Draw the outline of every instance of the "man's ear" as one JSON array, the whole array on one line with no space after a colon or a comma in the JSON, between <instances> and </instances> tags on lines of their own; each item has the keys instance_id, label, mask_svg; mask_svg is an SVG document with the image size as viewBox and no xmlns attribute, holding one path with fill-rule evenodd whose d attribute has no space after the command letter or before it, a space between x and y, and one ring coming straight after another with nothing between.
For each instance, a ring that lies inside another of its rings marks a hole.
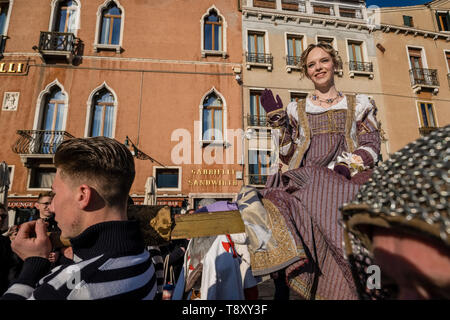
<instances>
[{"instance_id":1,"label":"man's ear","mask_svg":"<svg viewBox=\"0 0 450 320\"><path fill-rule=\"evenodd\" d=\"M85 184L81 184L83 185L78 186L77 190L76 199L78 203L80 209L85 209L89 205L92 200L92 188Z\"/></svg>"},{"instance_id":2,"label":"man's ear","mask_svg":"<svg viewBox=\"0 0 450 320\"><path fill-rule=\"evenodd\" d=\"M39 210L39 205L38 201L34 203L34 207Z\"/></svg>"}]
</instances>

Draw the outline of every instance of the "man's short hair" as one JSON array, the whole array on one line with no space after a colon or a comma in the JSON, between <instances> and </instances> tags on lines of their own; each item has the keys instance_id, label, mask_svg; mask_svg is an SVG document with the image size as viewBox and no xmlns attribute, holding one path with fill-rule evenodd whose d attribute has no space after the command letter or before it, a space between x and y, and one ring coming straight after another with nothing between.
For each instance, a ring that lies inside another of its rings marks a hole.
<instances>
[{"instance_id":1,"label":"man's short hair","mask_svg":"<svg viewBox=\"0 0 450 320\"><path fill-rule=\"evenodd\" d=\"M135 168L133 156L126 146L113 139L101 136L102 137L82 138L76 138L67 140L61 143L55 154L54 161L56 168L60 170L62 178L68 176L69 180L75 181L77 183L90 183L94 184L96 190L109 206L113 206L126 204L128 195L135 176Z\"/></svg>"},{"instance_id":2,"label":"man's short hair","mask_svg":"<svg viewBox=\"0 0 450 320\"><path fill-rule=\"evenodd\" d=\"M37 198L38 202L41 198L45 197L48 197L53 198L54 194L52 191L45 191L47 192L43 192L38 195L38 200Z\"/></svg>"}]
</instances>

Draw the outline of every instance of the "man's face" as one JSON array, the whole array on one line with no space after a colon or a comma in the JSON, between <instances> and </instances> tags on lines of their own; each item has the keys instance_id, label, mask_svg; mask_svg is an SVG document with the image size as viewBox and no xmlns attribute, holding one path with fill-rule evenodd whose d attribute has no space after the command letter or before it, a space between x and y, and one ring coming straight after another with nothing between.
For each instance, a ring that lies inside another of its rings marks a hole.
<instances>
[{"instance_id":1,"label":"man's face","mask_svg":"<svg viewBox=\"0 0 450 320\"><path fill-rule=\"evenodd\" d=\"M394 298L399 300L414 299L450 299L450 250L433 243L428 239L399 233L393 230L388 230L380 228L375 228L373 236L373 251L375 260L375 264L379 266L381 271L382 287L390 287L396 294Z\"/></svg>"},{"instance_id":2,"label":"man's face","mask_svg":"<svg viewBox=\"0 0 450 320\"><path fill-rule=\"evenodd\" d=\"M77 195L76 192L76 188L72 186L67 182L70 178L62 178L60 170L58 168L51 188L54 193L53 201L50 206L50 210L55 213L55 220L58 224L58 226L61 230L61 236L69 239L81 234L80 210L78 210L78 204L76 200Z\"/></svg>"},{"instance_id":3,"label":"man's face","mask_svg":"<svg viewBox=\"0 0 450 320\"><path fill-rule=\"evenodd\" d=\"M51 216L52 214L51 210L50 209L50 205L52 200L51 197L47 196L43 196L45 197L40 198L36 204L36 208L39 210L41 219L42 218L47 218Z\"/></svg>"}]
</instances>

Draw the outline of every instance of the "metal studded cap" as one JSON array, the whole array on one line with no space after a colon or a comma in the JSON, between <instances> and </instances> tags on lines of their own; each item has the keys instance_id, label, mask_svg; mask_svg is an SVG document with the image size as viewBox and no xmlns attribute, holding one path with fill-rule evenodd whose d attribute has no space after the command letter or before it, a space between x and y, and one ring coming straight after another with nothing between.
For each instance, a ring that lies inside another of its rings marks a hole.
<instances>
[{"instance_id":1,"label":"metal studded cap","mask_svg":"<svg viewBox=\"0 0 450 320\"><path fill-rule=\"evenodd\" d=\"M372 246L370 237L361 226L366 225L372 225L387 228L398 228L404 232L417 233L434 238L442 242L445 246L450 247L450 209L449 205L450 139L450 125L448 125L412 142L396 153L387 161L375 168L372 177L360 190L352 202L342 207L344 233L345 253L353 268L355 280L364 282L365 278L362 272L372 261ZM372 292L370 298L384 296L383 292ZM361 283L360 289L364 291L361 298L368 298L365 291L365 283Z\"/></svg>"}]
</instances>

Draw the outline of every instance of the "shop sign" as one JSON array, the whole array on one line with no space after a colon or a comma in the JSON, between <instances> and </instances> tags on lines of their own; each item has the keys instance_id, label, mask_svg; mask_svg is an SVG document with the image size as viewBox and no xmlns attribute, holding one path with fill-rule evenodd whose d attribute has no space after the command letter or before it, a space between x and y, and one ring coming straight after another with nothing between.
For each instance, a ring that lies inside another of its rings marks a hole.
<instances>
[{"instance_id":1,"label":"shop sign","mask_svg":"<svg viewBox=\"0 0 450 320\"><path fill-rule=\"evenodd\" d=\"M188 179L188 186L210 186L214 187L229 186L238 186L238 181L234 178L236 178L236 173L234 169L202 168L197 169L191 169L192 179Z\"/></svg>"},{"instance_id":2,"label":"shop sign","mask_svg":"<svg viewBox=\"0 0 450 320\"><path fill-rule=\"evenodd\" d=\"M28 61L19 60L16 60L12 61L0 61L0 75L23 75L27 74L28 68Z\"/></svg>"}]
</instances>

